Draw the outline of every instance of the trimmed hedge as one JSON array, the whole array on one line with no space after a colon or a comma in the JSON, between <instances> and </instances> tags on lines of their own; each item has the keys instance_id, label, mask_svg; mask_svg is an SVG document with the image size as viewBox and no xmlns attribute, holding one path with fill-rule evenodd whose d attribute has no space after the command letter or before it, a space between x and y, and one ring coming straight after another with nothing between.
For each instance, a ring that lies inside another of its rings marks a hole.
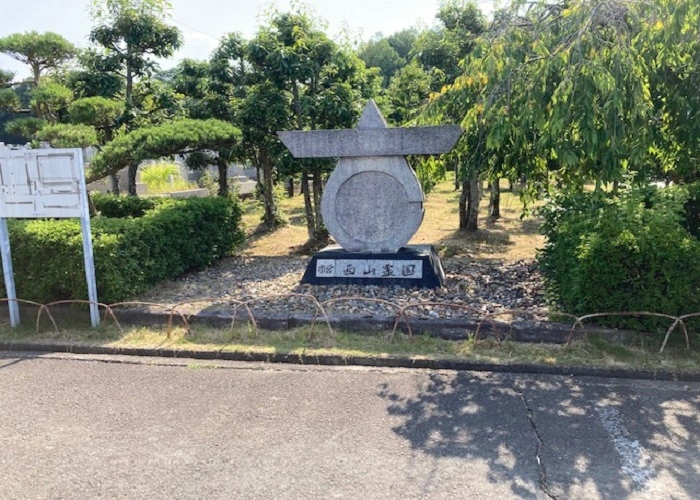
<instances>
[{"instance_id":1,"label":"trimmed hedge","mask_svg":"<svg viewBox=\"0 0 700 500\"><path fill-rule=\"evenodd\" d=\"M697 228L698 191L694 185L661 189L647 188L622 193L617 197L592 193L563 196L549 203L543 211L545 218L543 231L547 238L546 245L538 256L549 299L564 312L580 315L591 313L645 311L679 315L700 312L700 241L692 234ZM599 321L610 326L652 330L670 326L669 320L637 319L608 317Z\"/></svg>"},{"instance_id":2,"label":"trimmed hedge","mask_svg":"<svg viewBox=\"0 0 700 500\"><path fill-rule=\"evenodd\" d=\"M245 239L240 226L241 211L237 201L232 198L213 198L166 199L139 218L121 218L95 217L91 221L99 301L107 303L122 301L144 291L161 280L176 277L188 271L203 269L228 254ZM19 298L45 303L58 300L87 298L80 223L76 220L14 220L9 223L17 294Z\"/></svg>"},{"instance_id":3,"label":"trimmed hedge","mask_svg":"<svg viewBox=\"0 0 700 500\"><path fill-rule=\"evenodd\" d=\"M90 196L96 209L102 217L115 218L123 218L130 217L135 218L142 217L147 211L152 210L164 202L166 198L126 196L118 196L110 194L94 193Z\"/></svg>"}]
</instances>

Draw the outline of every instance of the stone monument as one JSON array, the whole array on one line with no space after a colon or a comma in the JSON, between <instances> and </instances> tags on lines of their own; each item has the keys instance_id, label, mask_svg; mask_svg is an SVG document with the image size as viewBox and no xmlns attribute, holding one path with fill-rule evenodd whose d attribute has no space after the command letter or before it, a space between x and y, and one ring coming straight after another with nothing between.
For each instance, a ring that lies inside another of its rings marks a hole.
<instances>
[{"instance_id":1,"label":"stone monument","mask_svg":"<svg viewBox=\"0 0 700 500\"><path fill-rule=\"evenodd\" d=\"M339 245L330 246L313 256L301 283L322 284L396 285L410 287L439 287L444 279L444 272L438 256L431 245L406 245L421 225L424 213L423 205L424 197L418 178L404 156L440 154L450 152L463 132L459 126L389 128L374 101L368 101L356 129L346 130L292 131L278 132L279 137L295 158L339 157L339 161L326 184L322 199L321 213L328 231Z\"/></svg>"}]
</instances>

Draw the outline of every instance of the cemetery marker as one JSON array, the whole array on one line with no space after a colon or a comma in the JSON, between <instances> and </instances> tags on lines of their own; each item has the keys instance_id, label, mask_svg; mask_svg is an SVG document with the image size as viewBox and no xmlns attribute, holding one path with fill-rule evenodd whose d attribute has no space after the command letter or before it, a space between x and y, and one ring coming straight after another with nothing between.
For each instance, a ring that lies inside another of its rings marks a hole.
<instances>
[{"instance_id":1,"label":"cemetery marker","mask_svg":"<svg viewBox=\"0 0 700 500\"><path fill-rule=\"evenodd\" d=\"M355 130L291 131L278 132L279 137L295 158L340 157L339 162L328 180L323 194L321 211L324 222L329 232L342 248L328 247L313 257L301 283L322 284L372 284L429 287L440 286L445 276L436 251L429 245L406 246L422 222L424 197L418 178L406 160L405 155L425 155L450 152L463 132L459 126L445 126L398 128L389 128L374 101L369 100Z\"/></svg>"}]
</instances>

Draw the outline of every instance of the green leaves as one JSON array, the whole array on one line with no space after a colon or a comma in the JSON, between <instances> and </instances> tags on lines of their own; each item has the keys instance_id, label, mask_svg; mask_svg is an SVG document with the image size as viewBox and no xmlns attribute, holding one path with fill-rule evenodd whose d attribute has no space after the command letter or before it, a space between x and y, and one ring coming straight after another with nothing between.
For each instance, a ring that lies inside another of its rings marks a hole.
<instances>
[{"instance_id":1,"label":"green leaves","mask_svg":"<svg viewBox=\"0 0 700 500\"><path fill-rule=\"evenodd\" d=\"M15 73L7 70L0 69L0 88L3 88L9 86L13 80L15 76Z\"/></svg>"},{"instance_id":2,"label":"green leaves","mask_svg":"<svg viewBox=\"0 0 700 500\"><path fill-rule=\"evenodd\" d=\"M20 107L20 101L19 97L12 89L8 88L0 88L0 112L14 112L19 111Z\"/></svg>"},{"instance_id":3,"label":"green leaves","mask_svg":"<svg viewBox=\"0 0 700 500\"><path fill-rule=\"evenodd\" d=\"M46 125L45 121L41 119L33 117L26 117L22 118L18 118L11 121L6 124L5 129L9 134L20 136L27 140L31 140L37 132Z\"/></svg>"},{"instance_id":4,"label":"green leaves","mask_svg":"<svg viewBox=\"0 0 700 500\"><path fill-rule=\"evenodd\" d=\"M119 101L102 97L89 97L76 100L69 107L68 112L71 122L76 123L90 125L100 129L106 129L114 126L117 120L121 117L124 112L125 107L123 103Z\"/></svg>"},{"instance_id":5,"label":"green leaves","mask_svg":"<svg viewBox=\"0 0 700 500\"><path fill-rule=\"evenodd\" d=\"M616 197L602 193L572 193L558 196L542 209L545 220L543 231L548 241L538 257L550 299L566 312L578 315L599 312L651 311L675 315L693 312L700 306L700 241L688 231L697 229L700 190L696 185L689 188L647 188L624 191ZM640 320L629 318L605 318L606 324L617 327L652 329L660 325L666 329L670 325L654 320Z\"/></svg>"},{"instance_id":6,"label":"green leaves","mask_svg":"<svg viewBox=\"0 0 700 500\"><path fill-rule=\"evenodd\" d=\"M40 83L32 92L31 106L35 108L40 117L45 119L50 122L55 123L66 110L73 98L73 95L70 89L58 83L50 81Z\"/></svg>"},{"instance_id":7,"label":"green leaves","mask_svg":"<svg viewBox=\"0 0 700 500\"><path fill-rule=\"evenodd\" d=\"M401 67L405 66L406 62L405 58L401 57L386 37L379 40L371 41L362 47L358 55L365 63L367 67L375 67L380 69L383 77L384 86L388 85L390 79Z\"/></svg>"},{"instance_id":8,"label":"green leaves","mask_svg":"<svg viewBox=\"0 0 700 500\"><path fill-rule=\"evenodd\" d=\"M93 158L87 182L92 182L118 171L132 164L137 164L146 159L154 159L183 153L208 150L217 151L222 148L229 148L239 141L241 136L240 130L228 123L216 119L204 120L188 120L181 120L158 126L141 128L119 136L105 146L101 152Z\"/></svg>"},{"instance_id":9,"label":"green leaves","mask_svg":"<svg viewBox=\"0 0 700 500\"><path fill-rule=\"evenodd\" d=\"M458 117L471 136L460 142L469 170L477 170L491 177L511 177L525 175L533 186L531 193L545 192L553 176L560 186L579 186L588 181L595 181L600 185L632 176L639 182L659 177L661 172L675 172L677 180L699 175L700 133L700 100L697 90L700 79L700 6L672 0L655 0L650 3L592 0L576 0L563 10L546 3L533 4L524 14L516 1L509 11L500 12L491 31L484 33L465 66L464 75L445 88L431 106L440 109L433 116ZM552 175L540 175L544 163Z\"/></svg>"},{"instance_id":10,"label":"green leaves","mask_svg":"<svg viewBox=\"0 0 700 500\"><path fill-rule=\"evenodd\" d=\"M391 122L399 125L403 125L417 117L420 113L423 106L427 100L431 90L432 77L415 61L398 71L391 81L386 93L386 100L391 111L387 117Z\"/></svg>"},{"instance_id":11,"label":"green leaves","mask_svg":"<svg viewBox=\"0 0 700 500\"><path fill-rule=\"evenodd\" d=\"M57 148L83 148L96 145L99 143L97 132L94 127L86 125L56 124L50 124L45 126L35 133L33 138L39 142L49 142L52 147Z\"/></svg>"},{"instance_id":12,"label":"green leaves","mask_svg":"<svg viewBox=\"0 0 700 500\"><path fill-rule=\"evenodd\" d=\"M54 68L76 56L77 52L76 47L60 35L52 32L40 33L33 31L13 34L0 39L0 51L13 58L30 66L34 73L35 83L39 83L41 72L48 68Z\"/></svg>"},{"instance_id":13,"label":"green leaves","mask_svg":"<svg viewBox=\"0 0 700 500\"><path fill-rule=\"evenodd\" d=\"M148 67L143 55L152 55L158 57L170 57L182 42L181 34L178 29L167 24L160 19L150 16L144 16L131 12L125 12L110 23L98 26L91 31L90 40L119 55L125 63L130 64L134 69L136 74L143 74Z\"/></svg>"}]
</instances>

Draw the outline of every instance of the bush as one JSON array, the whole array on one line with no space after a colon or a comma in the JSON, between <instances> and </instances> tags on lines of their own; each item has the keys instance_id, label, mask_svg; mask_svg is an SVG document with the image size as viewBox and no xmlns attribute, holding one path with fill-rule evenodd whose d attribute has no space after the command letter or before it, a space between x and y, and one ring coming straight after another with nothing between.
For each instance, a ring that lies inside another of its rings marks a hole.
<instances>
[{"instance_id":1,"label":"bush","mask_svg":"<svg viewBox=\"0 0 700 500\"><path fill-rule=\"evenodd\" d=\"M700 239L700 183L696 183L688 186L689 197L684 206L685 210L685 226L692 235Z\"/></svg>"},{"instance_id":2,"label":"bush","mask_svg":"<svg viewBox=\"0 0 700 500\"><path fill-rule=\"evenodd\" d=\"M188 271L203 269L231 252L244 238L240 225L241 210L235 199L219 198L189 198L164 202L139 218L119 218L96 217L91 222L99 301L107 303L121 301L143 292L159 281L177 276ZM80 223L76 220L39 220L23 221L15 220L10 223L11 244L18 297L44 303L64 299L87 299L87 290L84 269Z\"/></svg>"},{"instance_id":3,"label":"bush","mask_svg":"<svg viewBox=\"0 0 700 500\"><path fill-rule=\"evenodd\" d=\"M119 196L110 194L94 193L90 196L96 209L101 216L109 218L123 218L130 217L134 218L141 217L148 211L153 209L164 202L165 198L154 198L130 196Z\"/></svg>"},{"instance_id":4,"label":"bush","mask_svg":"<svg viewBox=\"0 0 700 500\"><path fill-rule=\"evenodd\" d=\"M591 193L563 196L547 204L543 211L545 218L543 229L547 239L545 247L538 255L549 298L565 312L578 315L601 312L620 312L645 311L679 315L700 311L700 241L688 231L691 214L688 202L693 200L688 187L674 187L664 189L648 188L626 192L618 196ZM668 320L643 320L610 317L600 321L610 326L650 329L670 325Z\"/></svg>"}]
</instances>

